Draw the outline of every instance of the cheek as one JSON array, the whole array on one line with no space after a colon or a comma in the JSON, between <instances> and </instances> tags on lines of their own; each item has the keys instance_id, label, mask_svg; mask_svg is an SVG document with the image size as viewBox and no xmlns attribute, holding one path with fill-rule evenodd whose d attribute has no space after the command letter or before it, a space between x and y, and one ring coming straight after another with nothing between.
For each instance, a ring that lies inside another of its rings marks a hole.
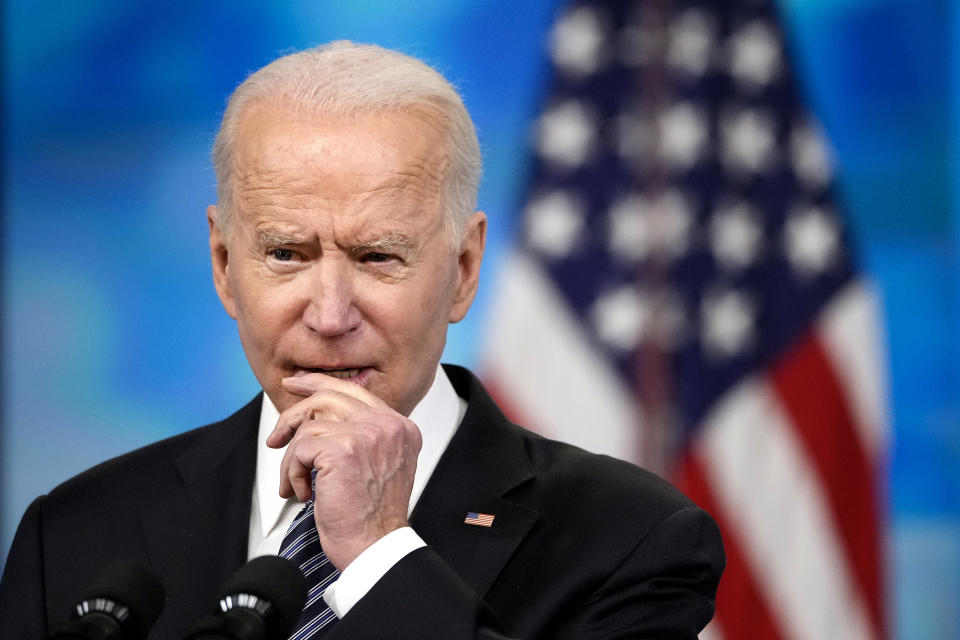
<instances>
[{"instance_id":1,"label":"cheek","mask_svg":"<svg viewBox=\"0 0 960 640\"><path fill-rule=\"evenodd\" d=\"M455 292L455 276L444 264L433 269L430 276L419 286L416 303L424 320L432 319L432 323L446 324L450 309L453 303Z\"/></svg>"},{"instance_id":2,"label":"cheek","mask_svg":"<svg viewBox=\"0 0 960 640\"><path fill-rule=\"evenodd\" d=\"M433 343L439 341L441 345L445 341L446 331L454 298L455 284L448 271L438 269L434 278L419 290L416 301L411 300L406 305L406 313L413 317L408 322L420 334L415 337L420 343Z\"/></svg>"},{"instance_id":3,"label":"cheek","mask_svg":"<svg viewBox=\"0 0 960 640\"><path fill-rule=\"evenodd\" d=\"M294 302L296 298L292 291L288 291L282 286L266 286L254 279L243 282L239 277L234 287L234 295L237 314L238 329L244 344L261 348L270 344L282 334L283 327L291 325L291 318L296 319L297 313Z\"/></svg>"},{"instance_id":4,"label":"cheek","mask_svg":"<svg viewBox=\"0 0 960 640\"><path fill-rule=\"evenodd\" d=\"M421 282L407 284L412 286L391 285L367 292L359 306L365 321L376 327L376 331L399 349L409 351L422 351L425 344L435 342L444 332L450 304L447 282L425 279Z\"/></svg>"}]
</instances>

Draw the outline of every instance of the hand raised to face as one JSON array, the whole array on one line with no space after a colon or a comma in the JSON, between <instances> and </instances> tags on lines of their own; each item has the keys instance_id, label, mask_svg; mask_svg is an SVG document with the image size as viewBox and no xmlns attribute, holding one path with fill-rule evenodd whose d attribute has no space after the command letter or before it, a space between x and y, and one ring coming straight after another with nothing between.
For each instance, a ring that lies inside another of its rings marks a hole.
<instances>
[{"instance_id":1,"label":"hand raised to face","mask_svg":"<svg viewBox=\"0 0 960 640\"><path fill-rule=\"evenodd\" d=\"M281 413L277 426L267 439L267 445L276 448L287 446L282 463L280 495L285 498L296 495L302 502L310 498L311 470L317 469L314 516L322 547L334 566L342 570L364 550L389 532L407 525L407 513L418 457L422 442L418 426L392 409L383 401L359 385L318 373L282 379L286 392L304 398Z\"/></svg>"}]
</instances>

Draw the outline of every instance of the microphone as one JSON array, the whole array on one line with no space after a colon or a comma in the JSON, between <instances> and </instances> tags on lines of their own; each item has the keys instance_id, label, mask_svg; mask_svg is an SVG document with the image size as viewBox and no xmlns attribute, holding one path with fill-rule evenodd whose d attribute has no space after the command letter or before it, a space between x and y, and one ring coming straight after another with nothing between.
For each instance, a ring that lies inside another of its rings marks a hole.
<instances>
[{"instance_id":1,"label":"microphone","mask_svg":"<svg viewBox=\"0 0 960 640\"><path fill-rule=\"evenodd\" d=\"M140 565L128 560L121 560L108 565L86 589L75 607L73 619L56 627L47 640L142 640L158 617L164 604L165 596L161 583L155 574Z\"/></svg>"},{"instance_id":2,"label":"microphone","mask_svg":"<svg viewBox=\"0 0 960 640\"><path fill-rule=\"evenodd\" d=\"M218 613L201 618L187 636L185 640L286 640L302 610L307 596L306 582L298 566L289 560L275 556L261 556L251 560L240 568L222 589Z\"/></svg>"}]
</instances>

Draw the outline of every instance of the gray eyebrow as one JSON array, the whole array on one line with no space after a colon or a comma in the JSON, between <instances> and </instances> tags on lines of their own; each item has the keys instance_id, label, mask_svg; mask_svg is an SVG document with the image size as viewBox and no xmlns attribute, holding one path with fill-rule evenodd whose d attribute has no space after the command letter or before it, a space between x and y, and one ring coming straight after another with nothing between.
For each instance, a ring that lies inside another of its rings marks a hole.
<instances>
[{"instance_id":1,"label":"gray eyebrow","mask_svg":"<svg viewBox=\"0 0 960 640\"><path fill-rule=\"evenodd\" d=\"M274 229L262 229L257 231L257 239L260 246L291 245L305 244L303 239L280 232Z\"/></svg>"},{"instance_id":2,"label":"gray eyebrow","mask_svg":"<svg viewBox=\"0 0 960 640\"><path fill-rule=\"evenodd\" d=\"M352 253L373 249L378 250L395 250L399 248L407 248L416 245L409 236L403 233L391 233L371 241L357 245L351 248Z\"/></svg>"}]
</instances>

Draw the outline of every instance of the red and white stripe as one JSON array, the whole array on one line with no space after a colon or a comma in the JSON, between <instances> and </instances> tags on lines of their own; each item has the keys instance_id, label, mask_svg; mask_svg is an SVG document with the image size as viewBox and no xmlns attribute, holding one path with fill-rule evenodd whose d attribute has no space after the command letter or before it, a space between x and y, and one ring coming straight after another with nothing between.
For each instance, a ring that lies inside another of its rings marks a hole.
<instances>
[{"instance_id":1,"label":"red and white stripe","mask_svg":"<svg viewBox=\"0 0 960 640\"><path fill-rule=\"evenodd\" d=\"M871 640L885 637L883 578L883 490L877 478L883 478L887 434L883 364L873 294L861 281L847 288L826 307L819 321L767 370L742 381L715 406L686 452L674 481L718 520L729 564L720 586L717 615L702 637L718 639ZM610 364L592 350L574 317L535 262L516 254L504 267L486 341L484 374L498 400L517 418L549 435L595 451L637 461L639 436L637 402Z\"/></svg>"},{"instance_id":2,"label":"red and white stripe","mask_svg":"<svg viewBox=\"0 0 960 640\"><path fill-rule=\"evenodd\" d=\"M615 369L590 344L576 318L537 262L517 251L502 262L497 285L497 300L486 322L487 338L484 342L484 381L510 415L522 424L531 425L548 437L565 441L594 452L632 459L638 442L636 398Z\"/></svg>"}]
</instances>

